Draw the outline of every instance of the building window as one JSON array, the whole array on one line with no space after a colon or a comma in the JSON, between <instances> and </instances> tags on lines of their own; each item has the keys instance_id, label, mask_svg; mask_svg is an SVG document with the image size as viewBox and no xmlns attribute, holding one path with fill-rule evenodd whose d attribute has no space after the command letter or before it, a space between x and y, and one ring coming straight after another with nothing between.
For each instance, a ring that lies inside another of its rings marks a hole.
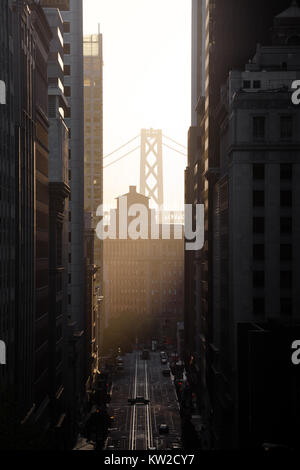
<instances>
[{"instance_id":1,"label":"building window","mask_svg":"<svg viewBox=\"0 0 300 470\"><path fill-rule=\"evenodd\" d=\"M255 244L253 247L253 256L254 260L259 261L263 261L265 258L265 246L262 244Z\"/></svg>"},{"instance_id":2,"label":"building window","mask_svg":"<svg viewBox=\"0 0 300 470\"><path fill-rule=\"evenodd\" d=\"M292 191L281 191L280 194L280 203L282 207L292 207Z\"/></svg>"},{"instance_id":3,"label":"building window","mask_svg":"<svg viewBox=\"0 0 300 470\"><path fill-rule=\"evenodd\" d=\"M293 165L291 164L281 164L280 167L280 176L281 180L292 180L293 169Z\"/></svg>"},{"instance_id":4,"label":"building window","mask_svg":"<svg viewBox=\"0 0 300 470\"><path fill-rule=\"evenodd\" d=\"M253 167L253 179L256 180L264 180L265 176L265 165L263 164L254 164Z\"/></svg>"},{"instance_id":5,"label":"building window","mask_svg":"<svg viewBox=\"0 0 300 470\"><path fill-rule=\"evenodd\" d=\"M281 116L280 119L280 129L281 139L291 139L293 136L293 117L291 116Z\"/></svg>"},{"instance_id":6,"label":"building window","mask_svg":"<svg viewBox=\"0 0 300 470\"><path fill-rule=\"evenodd\" d=\"M253 220L253 232L256 234L264 234L265 230L265 221L264 217L254 217Z\"/></svg>"},{"instance_id":7,"label":"building window","mask_svg":"<svg viewBox=\"0 0 300 470\"><path fill-rule=\"evenodd\" d=\"M246 89L250 89L251 87L251 81L249 80L244 80L243 83L243 88Z\"/></svg>"},{"instance_id":8,"label":"building window","mask_svg":"<svg viewBox=\"0 0 300 470\"><path fill-rule=\"evenodd\" d=\"M71 305L71 295L68 295L68 304Z\"/></svg>"},{"instance_id":9,"label":"building window","mask_svg":"<svg viewBox=\"0 0 300 470\"><path fill-rule=\"evenodd\" d=\"M264 288L265 284L265 272L263 271L253 271L253 287L256 288Z\"/></svg>"},{"instance_id":10,"label":"building window","mask_svg":"<svg viewBox=\"0 0 300 470\"><path fill-rule=\"evenodd\" d=\"M265 203L265 195L264 191L253 191L253 206L256 207L264 207Z\"/></svg>"},{"instance_id":11,"label":"building window","mask_svg":"<svg viewBox=\"0 0 300 470\"><path fill-rule=\"evenodd\" d=\"M256 89L260 89L261 87L261 81L259 80L254 80L253 83L253 88Z\"/></svg>"},{"instance_id":12,"label":"building window","mask_svg":"<svg viewBox=\"0 0 300 470\"><path fill-rule=\"evenodd\" d=\"M71 50L70 43L65 43L64 46L64 54L69 55L70 53L70 48Z\"/></svg>"},{"instance_id":13,"label":"building window","mask_svg":"<svg viewBox=\"0 0 300 470\"><path fill-rule=\"evenodd\" d=\"M71 95L71 87L69 86L65 86L64 89L64 94L66 97L70 97Z\"/></svg>"},{"instance_id":14,"label":"building window","mask_svg":"<svg viewBox=\"0 0 300 470\"><path fill-rule=\"evenodd\" d=\"M292 218L290 217L282 217L280 220L280 228L281 234L291 234L292 232Z\"/></svg>"},{"instance_id":15,"label":"building window","mask_svg":"<svg viewBox=\"0 0 300 470\"><path fill-rule=\"evenodd\" d=\"M281 289L291 289L292 287L292 271L281 271L280 274L280 285Z\"/></svg>"},{"instance_id":16,"label":"building window","mask_svg":"<svg viewBox=\"0 0 300 470\"><path fill-rule=\"evenodd\" d=\"M70 23L68 22L64 22L63 25L63 29L64 33L70 33Z\"/></svg>"},{"instance_id":17,"label":"building window","mask_svg":"<svg viewBox=\"0 0 300 470\"><path fill-rule=\"evenodd\" d=\"M72 260L72 256L70 252L68 258L69 264L71 264Z\"/></svg>"},{"instance_id":18,"label":"building window","mask_svg":"<svg viewBox=\"0 0 300 470\"><path fill-rule=\"evenodd\" d=\"M263 116L255 116L257 117L253 117L253 136L254 140L263 140L265 137L265 117Z\"/></svg>"},{"instance_id":19,"label":"building window","mask_svg":"<svg viewBox=\"0 0 300 470\"><path fill-rule=\"evenodd\" d=\"M293 253L292 246L291 244L284 244L280 245L280 260L283 261L291 261Z\"/></svg>"},{"instance_id":20,"label":"building window","mask_svg":"<svg viewBox=\"0 0 300 470\"><path fill-rule=\"evenodd\" d=\"M64 75L66 76L70 76L71 74L71 66L67 64L64 64Z\"/></svg>"},{"instance_id":21,"label":"building window","mask_svg":"<svg viewBox=\"0 0 300 470\"><path fill-rule=\"evenodd\" d=\"M265 313L265 300L262 296L261 298L254 298L253 301L253 314L256 315L264 315Z\"/></svg>"},{"instance_id":22,"label":"building window","mask_svg":"<svg viewBox=\"0 0 300 470\"><path fill-rule=\"evenodd\" d=\"M290 298L281 298L280 301L280 311L281 315L291 316L293 312L292 311L292 299Z\"/></svg>"},{"instance_id":23,"label":"building window","mask_svg":"<svg viewBox=\"0 0 300 470\"><path fill-rule=\"evenodd\" d=\"M62 226L60 223L56 228L56 253L57 259L56 261L58 266L62 265Z\"/></svg>"},{"instance_id":24,"label":"building window","mask_svg":"<svg viewBox=\"0 0 300 470\"><path fill-rule=\"evenodd\" d=\"M65 113L65 118L71 118L71 108L69 107L67 107ZM70 157L69 158L70 160Z\"/></svg>"}]
</instances>

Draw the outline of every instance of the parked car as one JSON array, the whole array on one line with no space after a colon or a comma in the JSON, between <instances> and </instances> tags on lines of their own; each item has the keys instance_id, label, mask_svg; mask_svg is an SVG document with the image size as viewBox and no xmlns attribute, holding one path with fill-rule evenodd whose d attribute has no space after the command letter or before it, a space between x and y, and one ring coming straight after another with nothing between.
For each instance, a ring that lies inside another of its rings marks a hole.
<instances>
[{"instance_id":1,"label":"parked car","mask_svg":"<svg viewBox=\"0 0 300 470\"><path fill-rule=\"evenodd\" d=\"M163 423L164 424L160 424L159 427L159 433L162 434L167 434L169 433L169 429L168 425Z\"/></svg>"}]
</instances>

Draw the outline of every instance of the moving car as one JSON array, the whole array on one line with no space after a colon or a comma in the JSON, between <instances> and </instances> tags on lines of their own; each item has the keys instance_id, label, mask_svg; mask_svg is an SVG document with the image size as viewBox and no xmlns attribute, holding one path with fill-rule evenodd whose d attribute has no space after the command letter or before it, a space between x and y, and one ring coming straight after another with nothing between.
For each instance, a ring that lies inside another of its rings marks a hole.
<instances>
[{"instance_id":1,"label":"moving car","mask_svg":"<svg viewBox=\"0 0 300 470\"><path fill-rule=\"evenodd\" d=\"M138 396L134 398L129 398L128 401L131 405L145 405L149 404L150 400L145 398L142 396Z\"/></svg>"},{"instance_id":2,"label":"moving car","mask_svg":"<svg viewBox=\"0 0 300 470\"><path fill-rule=\"evenodd\" d=\"M142 353L142 360L147 360L151 357L150 356L149 350L145 349L144 349Z\"/></svg>"}]
</instances>

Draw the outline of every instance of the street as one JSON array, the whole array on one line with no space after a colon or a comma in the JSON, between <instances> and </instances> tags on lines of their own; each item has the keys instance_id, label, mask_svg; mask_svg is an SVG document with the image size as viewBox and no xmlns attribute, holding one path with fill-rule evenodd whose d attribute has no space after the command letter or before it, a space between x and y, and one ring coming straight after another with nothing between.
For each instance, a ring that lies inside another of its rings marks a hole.
<instances>
[{"instance_id":1,"label":"street","mask_svg":"<svg viewBox=\"0 0 300 470\"><path fill-rule=\"evenodd\" d=\"M119 450L144 450L155 449L162 450L181 447L181 426L178 402L172 378L163 376L162 371L167 367L161 365L159 353L150 352L150 360L141 360L141 350L124 356L124 369L114 376L112 390L112 398L109 407L110 416L114 417L113 424L108 437L105 448ZM131 403L127 400L138 397L144 398L146 403ZM160 435L159 428L162 424L167 425L168 429L166 433Z\"/></svg>"}]
</instances>

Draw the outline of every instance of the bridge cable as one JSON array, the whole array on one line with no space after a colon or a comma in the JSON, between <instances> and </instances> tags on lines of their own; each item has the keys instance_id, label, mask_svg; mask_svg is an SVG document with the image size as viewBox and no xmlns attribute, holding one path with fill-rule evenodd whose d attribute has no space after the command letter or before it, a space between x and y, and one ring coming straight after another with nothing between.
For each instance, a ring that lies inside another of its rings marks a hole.
<instances>
[{"instance_id":1,"label":"bridge cable","mask_svg":"<svg viewBox=\"0 0 300 470\"><path fill-rule=\"evenodd\" d=\"M187 157L187 154L175 149L164 143L163 144L164 146L172 150L173 151L178 153L186 157Z\"/></svg>"},{"instance_id":2,"label":"bridge cable","mask_svg":"<svg viewBox=\"0 0 300 470\"><path fill-rule=\"evenodd\" d=\"M129 141L118 148L116 149L112 152L103 157L103 159L105 159L112 155L129 144L130 143L134 141L139 137L141 136L139 135L135 137Z\"/></svg>"},{"instance_id":3,"label":"bridge cable","mask_svg":"<svg viewBox=\"0 0 300 470\"><path fill-rule=\"evenodd\" d=\"M138 146L122 156L116 160L112 162L111 162L102 168L105 169L114 164L125 158L125 157L129 155L135 151L141 148L139 147L141 146Z\"/></svg>"},{"instance_id":4,"label":"bridge cable","mask_svg":"<svg viewBox=\"0 0 300 470\"><path fill-rule=\"evenodd\" d=\"M173 139L165 135L163 135L163 137L171 141L181 147L185 149L187 149L187 147L177 142Z\"/></svg>"}]
</instances>

